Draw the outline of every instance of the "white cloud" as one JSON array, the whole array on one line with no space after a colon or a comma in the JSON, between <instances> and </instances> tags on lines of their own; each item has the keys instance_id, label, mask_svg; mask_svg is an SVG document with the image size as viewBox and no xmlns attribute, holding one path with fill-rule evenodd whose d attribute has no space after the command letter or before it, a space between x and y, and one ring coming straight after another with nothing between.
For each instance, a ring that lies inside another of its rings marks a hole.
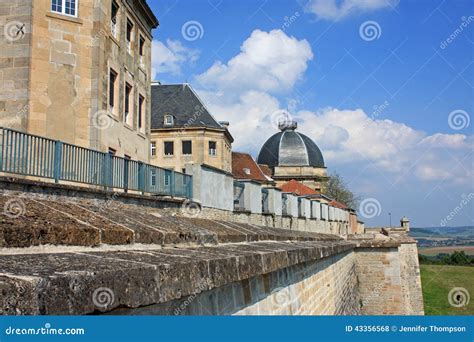
<instances>
[{"instance_id":1,"label":"white cloud","mask_svg":"<svg viewBox=\"0 0 474 342\"><path fill-rule=\"evenodd\" d=\"M219 92L198 90L200 96L208 106L211 112L216 116L218 120L230 121L230 131L236 140L233 146L234 150L252 152L258 151L270 134L276 130L271 123L271 114L275 112L279 109L279 103L276 98L266 93L257 91L247 91L241 94L233 101L229 102L225 92Z\"/></svg>"},{"instance_id":2,"label":"white cloud","mask_svg":"<svg viewBox=\"0 0 474 342\"><path fill-rule=\"evenodd\" d=\"M337 21L355 13L369 12L381 9L393 8L398 4L398 0L321 0L309 0L305 8L305 10L314 14L319 18L327 20Z\"/></svg>"},{"instance_id":3,"label":"white cloud","mask_svg":"<svg viewBox=\"0 0 474 342\"><path fill-rule=\"evenodd\" d=\"M181 68L184 63L194 63L199 57L200 53L198 50L187 48L178 40L167 39L166 43L156 40L153 41L152 46L152 74L155 79L161 74L165 73L169 73L173 75L177 75L181 74Z\"/></svg>"},{"instance_id":4,"label":"white cloud","mask_svg":"<svg viewBox=\"0 0 474 342\"><path fill-rule=\"evenodd\" d=\"M378 115L368 114L361 109L345 110L326 108L316 112L304 110L297 112L295 107L299 104L290 100L290 106L295 110L293 116L299 123L299 130L313 139L321 147L328 168L357 166L363 168L368 165L394 182L401 179L418 179L429 181L448 179L461 184L472 181L473 174L465 158L474 139L458 134L436 134L430 135L399 122L385 119L377 119ZM242 45L240 53L226 62L219 61L198 77L198 92L217 119L230 122L230 130L235 139L234 150L247 151L256 155L265 141L277 131L274 114L283 108L277 96L279 92L291 90L299 79L303 77L308 62L314 57L309 44L304 40L298 40L278 30L267 32L256 30Z\"/></svg>"},{"instance_id":5,"label":"white cloud","mask_svg":"<svg viewBox=\"0 0 474 342\"><path fill-rule=\"evenodd\" d=\"M467 136L460 134L445 134L437 133L427 137L420 142L420 145L424 145L434 147L439 147L453 149L467 148Z\"/></svg>"},{"instance_id":6,"label":"white cloud","mask_svg":"<svg viewBox=\"0 0 474 342\"><path fill-rule=\"evenodd\" d=\"M225 63L218 61L209 69L196 78L206 87L213 87L229 91L243 89L270 92L279 92L291 89L306 71L308 62L314 57L310 45L307 41L288 36L282 30L274 30L267 32L255 30L247 40L242 44L240 53Z\"/></svg>"},{"instance_id":7,"label":"white cloud","mask_svg":"<svg viewBox=\"0 0 474 342\"><path fill-rule=\"evenodd\" d=\"M473 174L472 168L468 163L473 160L465 157L472 153L473 137L457 134L444 134L438 133L430 135L401 123L390 120L379 120L369 117L362 109L352 110L341 110L329 108L318 112L302 111L296 115L301 131L314 139L321 148L324 156L329 167L337 165L364 164L370 163L382 173L396 175L392 179L416 176L417 178L425 181L446 180L461 184L472 184Z\"/></svg>"}]
</instances>

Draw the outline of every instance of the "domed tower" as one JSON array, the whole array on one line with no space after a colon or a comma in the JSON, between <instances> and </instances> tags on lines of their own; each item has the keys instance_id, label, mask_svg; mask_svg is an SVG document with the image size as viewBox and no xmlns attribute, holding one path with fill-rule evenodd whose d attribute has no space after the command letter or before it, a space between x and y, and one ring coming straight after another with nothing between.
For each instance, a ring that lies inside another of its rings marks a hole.
<instances>
[{"instance_id":1,"label":"domed tower","mask_svg":"<svg viewBox=\"0 0 474 342\"><path fill-rule=\"evenodd\" d=\"M297 122L292 121L278 124L281 132L275 134L267 140L261 149L258 158L258 163L268 165L271 169L273 174L273 178L279 186L293 179L294 179L316 190L320 190L325 187L328 178L323 156L320 150L314 141L305 135L295 131L297 128Z\"/></svg>"}]
</instances>

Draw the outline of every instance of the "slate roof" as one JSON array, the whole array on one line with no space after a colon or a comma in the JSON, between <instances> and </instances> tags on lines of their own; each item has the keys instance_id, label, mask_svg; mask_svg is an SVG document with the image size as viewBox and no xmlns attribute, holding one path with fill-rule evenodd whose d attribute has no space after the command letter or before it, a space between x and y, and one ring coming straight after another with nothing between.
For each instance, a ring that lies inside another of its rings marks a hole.
<instances>
[{"instance_id":1,"label":"slate roof","mask_svg":"<svg viewBox=\"0 0 474 342\"><path fill-rule=\"evenodd\" d=\"M316 195L320 194L319 192L293 179L288 182L280 186L280 187L283 192L287 192L296 194L301 196L312 195Z\"/></svg>"},{"instance_id":2,"label":"slate roof","mask_svg":"<svg viewBox=\"0 0 474 342\"><path fill-rule=\"evenodd\" d=\"M232 173L234 178L237 179L253 180L259 182L268 182L269 180L265 175L257 164L254 160L249 154L245 153L236 152L232 152ZM249 174L245 172L247 168L250 172Z\"/></svg>"},{"instance_id":3,"label":"slate roof","mask_svg":"<svg viewBox=\"0 0 474 342\"><path fill-rule=\"evenodd\" d=\"M152 85L151 90L151 129L178 128L208 128L219 129L225 131L225 127L219 124L211 114L189 84L179 84L175 85ZM164 118L165 114L171 114L174 118L174 127L164 127Z\"/></svg>"},{"instance_id":4,"label":"slate roof","mask_svg":"<svg viewBox=\"0 0 474 342\"><path fill-rule=\"evenodd\" d=\"M265 164L272 168L276 166L308 166L324 168L325 165L323 156L319 148L314 141L305 135L297 132L293 129L284 129L283 131L276 134L269 138L263 146L257 159L259 164Z\"/></svg>"}]
</instances>

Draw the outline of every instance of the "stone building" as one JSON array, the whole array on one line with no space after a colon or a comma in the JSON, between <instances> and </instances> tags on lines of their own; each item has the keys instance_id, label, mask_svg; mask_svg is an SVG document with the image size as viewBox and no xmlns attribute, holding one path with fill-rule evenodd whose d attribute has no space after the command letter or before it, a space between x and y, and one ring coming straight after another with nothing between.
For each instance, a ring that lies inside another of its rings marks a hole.
<instances>
[{"instance_id":1,"label":"stone building","mask_svg":"<svg viewBox=\"0 0 474 342\"><path fill-rule=\"evenodd\" d=\"M81 146L132 158L148 161L150 120L150 95L152 30L158 26L158 21L145 0L45 0L39 1L25 0L2 3L0 13L1 32L5 33L0 39L0 70L3 80L0 84L0 125Z\"/></svg>"},{"instance_id":2,"label":"stone building","mask_svg":"<svg viewBox=\"0 0 474 342\"><path fill-rule=\"evenodd\" d=\"M323 156L319 148L312 139L303 134L296 132L297 126L296 122L281 123L279 128L281 132L275 134L267 140L261 149L257 160L259 164L267 165L272 171L272 177L276 182L278 187L293 179L311 188L319 191L324 188L328 178Z\"/></svg>"},{"instance_id":3,"label":"stone building","mask_svg":"<svg viewBox=\"0 0 474 342\"><path fill-rule=\"evenodd\" d=\"M228 122L217 122L189 84L168 85L152 84L152 114L151 127L150 162L161 167L183 172L187 164L204 164L228 172L232 171L232 144L234 140L228 129Z\"/></svg>"}]
</instances>

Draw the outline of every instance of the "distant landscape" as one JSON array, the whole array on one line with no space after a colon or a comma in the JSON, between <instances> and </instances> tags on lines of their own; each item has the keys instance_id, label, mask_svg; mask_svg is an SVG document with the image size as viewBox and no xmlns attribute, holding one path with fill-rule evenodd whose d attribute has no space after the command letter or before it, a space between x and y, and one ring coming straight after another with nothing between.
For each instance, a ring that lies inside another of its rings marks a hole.
<instances>
[{"instance_id":1,"label":"distant landscape","mask_svg":"<svg viewBox=\"0 0 474 342\"><path fill-rule=\"evenodd\" d=\"M422 285L425 309L425 315L474 315L474 301L469 299L465 306L456 307L450 304L449 299L451 291L455 288L463 288L469 296L474 295L474 227L470 226L463 227L428 227L411 229L410 235L418 241Z\"/></svg>"},{"instance_id":2,"label":"distant landscape","mask_svg":"<svg viewBox=\"0 0 474 342\"><path fill-rule=\"evenodd\" d=\"M409 235L416 239L421 252L426 248L428 253L433 255L435 251L433 248L445 248L440 250L440 253L449 253L458 250L465 250L466 254L470 250L472 254L472 248L460 249L458 247L474 246L474 226L466 226L462 227L434 227L412 228Z\"/></svg>"}]
</instances>

